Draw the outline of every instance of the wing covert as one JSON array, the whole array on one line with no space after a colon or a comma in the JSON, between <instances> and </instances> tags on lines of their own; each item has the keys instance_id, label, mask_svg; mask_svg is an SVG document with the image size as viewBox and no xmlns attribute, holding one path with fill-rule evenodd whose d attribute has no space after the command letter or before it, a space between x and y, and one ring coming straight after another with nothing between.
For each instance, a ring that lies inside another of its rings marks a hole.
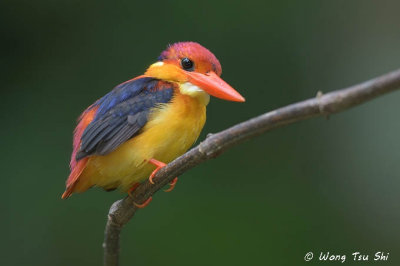
<instances>
[{"instance_id":1,"label":"wing covert","mask_svg":"<svg viewBox=\"0 0 400 266\"><path fill-rule=\"evenodd\" d=\"M126 82L118 86L112 91L93 105L99 106L95 117L82 134L80 149L76 156L77 161L90 155L105 155L113 151L120 145L137 134L143 126L147 123L150 112L160 104L167 103L172 99L174 88L174 84L146 77Z\"/></svg>"}]
</instances>

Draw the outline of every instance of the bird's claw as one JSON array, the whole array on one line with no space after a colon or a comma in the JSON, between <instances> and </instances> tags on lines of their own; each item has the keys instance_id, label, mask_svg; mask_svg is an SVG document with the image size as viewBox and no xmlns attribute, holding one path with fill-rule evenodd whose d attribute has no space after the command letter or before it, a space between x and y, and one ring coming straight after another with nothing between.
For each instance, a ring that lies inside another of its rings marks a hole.
<instances>
[{"instance_id":1,"label":"bird's claw","mask_svg":"<svg viewBox=\"0 0 400 266\"><path fill-rule=\"evenodd\" d=\"M133 195L132 194L137 188L140 184L139 183L135 183L128 191L129 192L127 192L130 197L133 198Z\"/></svg>"},{"instance_id":2,"label":"bird's claw","mask_svg":"<svg viewBox=\"0 0 400 266\"><path fill-rule=\"evenodd\" d=\"M144 203L140 204L137 203L133 201L133 204L138 208L143 208L145 207L151 202L152 198L153 197L149 197ZM139 183L135 183L128 191L128 193L129 197L133 200L134 199L133 194L133 193L140 184Z\"/></svg>"},{"instance_id":3,"label":"bird's claw","mask_svg":"<svg viewBox=\"0 0 400 266\"><path fill-rule=\"evenodd\" d=\"M175 187L178 180L178 177L176 177L172 180L173 181L169 183L170 187L167 189L163 191L168 192L169 192L173 190Z\"/></svg>"},{"instance_id":4,"label":"bird's claw","mask_svg":"<svg viewBox=\"0 0 400 266\"><path fill-rule=\"evenodd\" d=\"M155 175L161 168L156 168L151 174L149 177L149 181L151 184L155 184L153 180L153 178Z\"/></svg>"},{"instance_id":5,"label":"bird's claw","mask_svg":"<svg viewBox=\"0 0 400 266\"><path fill-rule=\"evenodd\" d=\"M141 204L139 204L135 202L132 203L138 208L144 208L152 201L152 197L149 197L146 201Z\"/></svg>"}]
</instances>

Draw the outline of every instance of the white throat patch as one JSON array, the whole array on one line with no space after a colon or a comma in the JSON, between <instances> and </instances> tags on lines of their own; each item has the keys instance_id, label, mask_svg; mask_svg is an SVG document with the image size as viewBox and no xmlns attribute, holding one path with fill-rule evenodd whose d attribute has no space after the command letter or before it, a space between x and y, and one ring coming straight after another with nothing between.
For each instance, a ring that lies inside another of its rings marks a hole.
<instances>
[{"instance_id":1,"label":"white throat patch","mask_svg":"<svg viewBox=\"0 0 400 266\"><path fill-rule=\"evenodd\" d=\"M207 93L199 87L189 82L185 82L187 83L183 83L180 87L180 91L182 94L189 95L189 96L197 98L202 101L203 104L206 105L209 103L210 97L208 93Z\"/></svg>"}]
</instances>

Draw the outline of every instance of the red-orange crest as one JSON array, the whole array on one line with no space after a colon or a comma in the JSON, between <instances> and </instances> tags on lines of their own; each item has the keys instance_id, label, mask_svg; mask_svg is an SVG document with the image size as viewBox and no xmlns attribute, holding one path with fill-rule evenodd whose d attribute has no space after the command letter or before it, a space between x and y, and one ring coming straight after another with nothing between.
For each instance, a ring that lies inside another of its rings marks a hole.
<instances>
[{"instance_id":1,"label":"red-orange crest","mask_svg":"<svg viewBox=\"0 0 400 266\"><path fill-rule=\"evenodd\" d=\"M199 44L195 42L179 42L172 45L168 46L168 48L162 52L158 59L160 61L180 66L182 59L187 58L194 63L193 67L195 72L206 73L211 71L215 72L219 77L222 73L222 69L220 63L213 53L204 47Z\"/></svg>"}]
</instances>

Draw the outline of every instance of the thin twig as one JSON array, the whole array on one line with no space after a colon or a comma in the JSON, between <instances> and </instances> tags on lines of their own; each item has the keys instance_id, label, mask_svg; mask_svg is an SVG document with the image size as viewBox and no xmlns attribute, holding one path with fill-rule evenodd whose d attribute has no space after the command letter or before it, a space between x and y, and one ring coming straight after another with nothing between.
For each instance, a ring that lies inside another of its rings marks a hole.
<instances>
[{"instance_id":1,"label":"thin twig","mask_svg":"<svg viewBox=\"0 0 400 266\"><path fill-rule=\"evenodd\" d=\"M318 93L317 97L286 106L264 114L241 123L216 134L213 134L204 141L160 170L153 179L154 186L147 181L141 184L135 191L134 198L127 197L115 202L111 207L109 211L107 224L105 229L104 250L104 266L117 266L119 263L119 238L122 227L132 218L137 210L133 202L139 203L143 202L171 181L175 176L179 176L190 169L209 159L217 157L226 150L235 145L273 129L306 119L319 116L327 116L347 109L356 106L379 96L395 90L400 87L400 69L365 82L345 89L334 91L326 94Z\"/></svg>"}]
</instances>

